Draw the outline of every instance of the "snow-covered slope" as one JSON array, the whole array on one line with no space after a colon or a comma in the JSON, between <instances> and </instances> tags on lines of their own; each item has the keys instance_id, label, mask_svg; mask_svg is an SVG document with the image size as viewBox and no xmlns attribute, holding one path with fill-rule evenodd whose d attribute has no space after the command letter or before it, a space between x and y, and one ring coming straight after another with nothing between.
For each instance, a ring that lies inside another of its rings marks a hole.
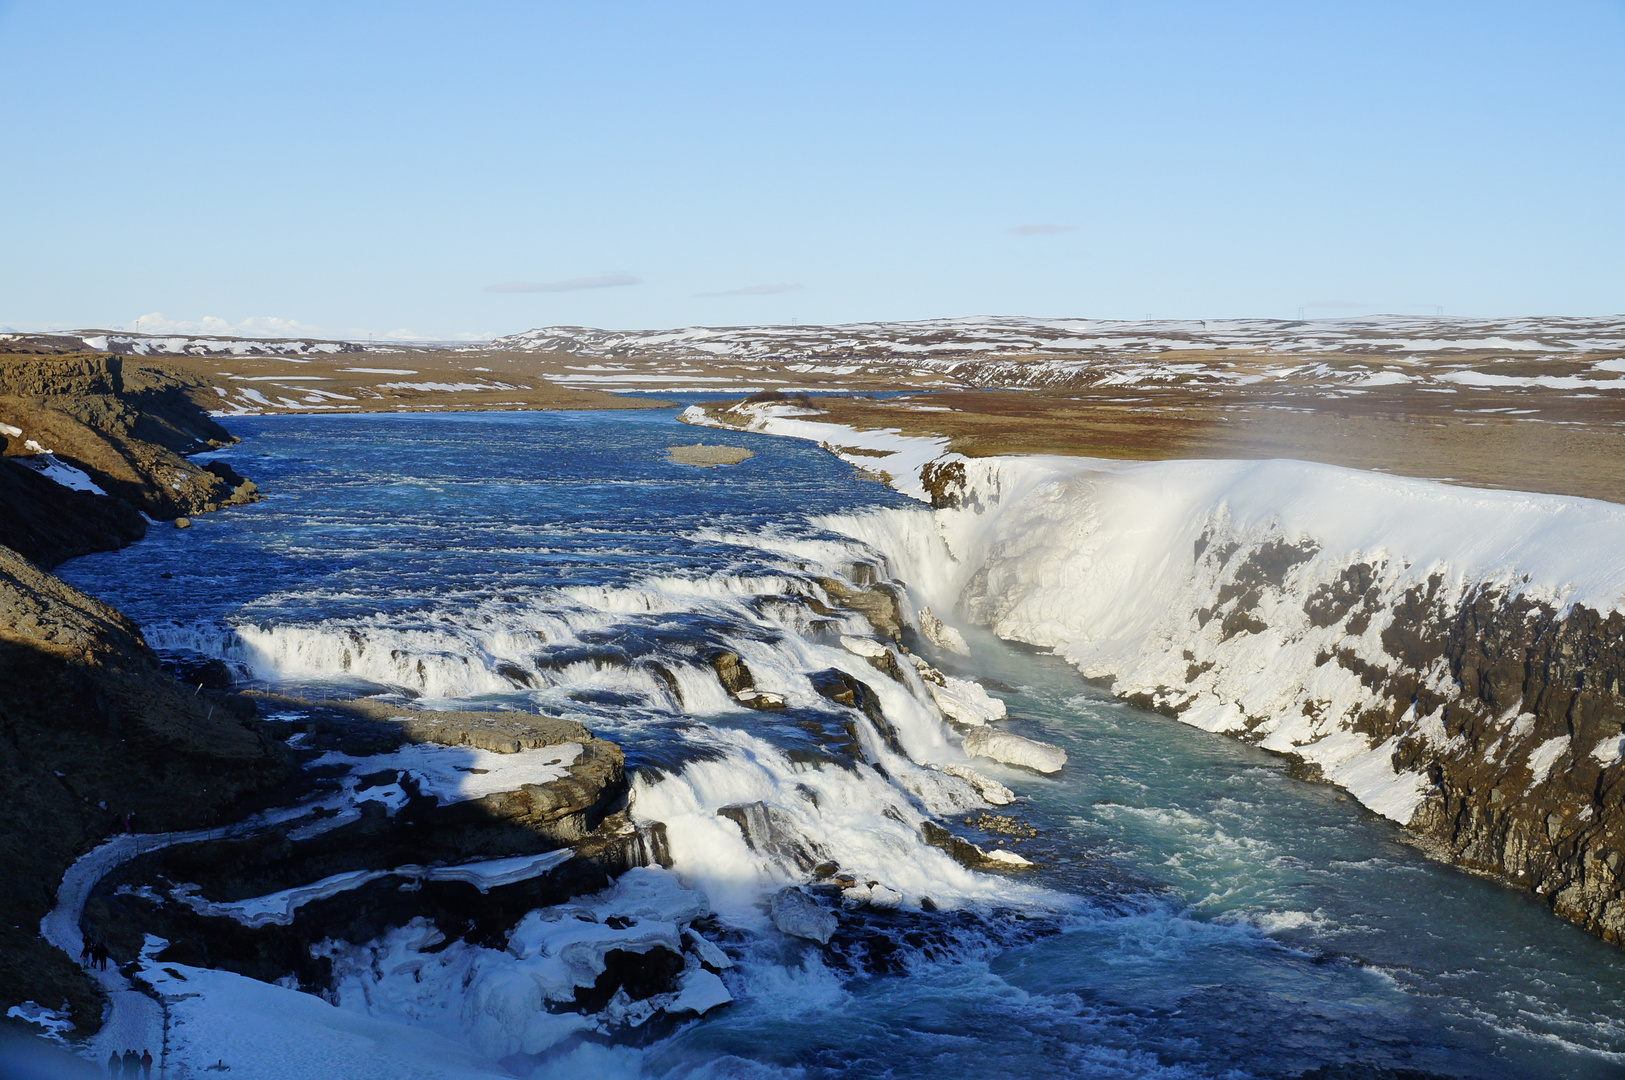
<instances>
[{"instance_id":1,"label":"snow-covered slope","mask_svg":"<svg viewBox=\"0 0 1625 1080\"><path fill-rule=\"evenodd\" d=\"M557 351L602 358L636 355L705 356L738 358L837 357L937 359L973 355L1056 355L1133 350L1263 349L1286 352L1359 352L1400 355L1423 352L1513 351L1540 354L1619 348L1625 341L1625 318L1583 318L1451 319L1395 316L1297 321L1259 319L1134 321L988 317L810 326L691 327L656 331L615 331L569 326L544 327L493 340L493 348Z\"/></svg>"},{"instance_id":2,"label":"snow-covered slope","mask_svg":"<svg viewBox=\"0 0 1625 1080\"><path fill-rule=\"evenodd\" d=\"M307 338L241 337L184 334L149 334L86 330L45 334L0 333L0 349L42 340L85 350L136 356L283 356L296 357L365 352L368 346L361 343Z\"/></svg>"},{"instance_id":3,"label":"snow-covered slope","mask_svg":"<svg viewBox=\"0 0 1625 1080\"><path fill-rule=\"evenodd\" d=\"M1625 609L1625 507L1579 499L1468 489L1293 461L1116 463L1086 459L1029 458L966 460L964 481L954 486L960 507L939 511L930 523L935 536L896 543L870 533L932 604L986 625L1005 638L1054 649L1091 678L1110 678L1117 692L1178 711L1184 721L1209 730L1243 734L1310 761L1378 812L1408 824L1431 786L1424 768L1395 771L1391 759L1406 736L1443 750L1449 741L1436 714L1460 689L1443 655L1418 674L1440 705L1383 741L1357 734L1362 719L1390 705L1371 671L1397 672L1406 662L1389 640L1412 592L1423 591L1439 611L1455 611L1472 598L1495 594L1563 613L1576 603L1605 614ZM1528 758L1540 745L1532 727L1503 748L1507 764ZM1339 593L1352 574L1361 586L1351 597Z\"/></svg>"}]
</instances>

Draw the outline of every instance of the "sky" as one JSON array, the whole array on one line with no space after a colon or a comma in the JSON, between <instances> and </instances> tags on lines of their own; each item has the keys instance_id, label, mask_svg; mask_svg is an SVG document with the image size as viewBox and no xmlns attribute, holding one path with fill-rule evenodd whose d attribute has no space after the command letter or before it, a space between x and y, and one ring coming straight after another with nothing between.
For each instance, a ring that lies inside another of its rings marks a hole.
<instances>
[{"instance_id":1,"label":"sky","mask_svg":"<svg viewBox=\"0 0 1625 1080\"><path fill-rule=\"evenodd\" d=\"M0 174L0 325L457 339L563 324L621 329L1001 315L1096 318L1348 317L1376 312L1460 316L1625 312L1625 0L1317 3L1180 2L793 3L216 2L0 0L0 126L8 159Z\"/></svg>"}]
</instances>

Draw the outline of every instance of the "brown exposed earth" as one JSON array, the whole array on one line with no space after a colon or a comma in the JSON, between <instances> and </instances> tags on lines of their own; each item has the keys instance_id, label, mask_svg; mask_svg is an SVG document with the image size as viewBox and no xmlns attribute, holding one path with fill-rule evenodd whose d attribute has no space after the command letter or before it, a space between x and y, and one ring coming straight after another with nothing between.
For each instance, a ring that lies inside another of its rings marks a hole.
<instances>
[{"instance_id":1,"label":"brown exposed earth","mask_svg":"<svg viewBox=\"0 0 1625 1080\"><path fill-rule=\"evenodd\" d=\"M949 450L969 456L1054 454L1142 460L1290 458L1482 487L1533 491L1625 502L1625 398L1586 398L1512 390L1465 390L1447 397L1407 388L1385 388L1355 397L1309 397L1231 388L1224 392L1160 386L1127 393L1118 388L1046 390L957 390L879 398L822 396L797 402L824 414L806 417L852 427L947 438ZM709 415L726 423L726 414L715 404L706 405Z\"/></svg>"}]
</instances>

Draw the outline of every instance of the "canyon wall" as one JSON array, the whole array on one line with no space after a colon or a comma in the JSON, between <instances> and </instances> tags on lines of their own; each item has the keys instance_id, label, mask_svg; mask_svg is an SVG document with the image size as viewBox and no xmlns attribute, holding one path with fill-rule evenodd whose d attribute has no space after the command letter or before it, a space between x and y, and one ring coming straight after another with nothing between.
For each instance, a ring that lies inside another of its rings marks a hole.
<instances>
[{"instance_id":1,"label":"canyon wall","mask_svg":"<svg viewBox=\"0 0 1625 1080\"><path fill-rule=\"evenodd\" d=\"M1302 773L1343 786L1373 810L1403 824L1418 845L1437 858L1530 890L1561 915L1614 942L1625 936L1625 557L1625 507L1583 499L1470 489L1291 461L1126 463L1064 458L949 459L923 468L919 487L937 508L934 514L892 511L836 525L883 550L917 599L1012 640L1051 649L1128 700L1296 758Z\"/></svg>"}]
</instances>

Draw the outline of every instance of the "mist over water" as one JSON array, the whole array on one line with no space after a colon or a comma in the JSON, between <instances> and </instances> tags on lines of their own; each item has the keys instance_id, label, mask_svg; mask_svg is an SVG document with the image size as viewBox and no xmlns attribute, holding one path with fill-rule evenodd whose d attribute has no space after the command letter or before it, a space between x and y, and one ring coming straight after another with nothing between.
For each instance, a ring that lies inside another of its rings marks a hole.
<instances>
[{"instance_id":1,"label":"mist over water","mask_svg":"<svg viewBox=\"0 0 1625 1080\"><path fill-rule=\"evenodd\" d=\"M1007 645L967 627L974 658L943 670L986 679L1010 710L1009 729L1065 746L1071 760L1056 778L976 761L1021 798L1008 812L1039 831L1009 845L1040 864L1023 875L972 873L919 839L923 819L962 822L982 807L924 762L964 762L953 731L905 685L880 677L838 639L872 632L853 615L816 619L797 598L818 595L817 579L887 569L878 551L855 540L928 528L928 512L806 443L743 434L724 437L757 456L726 470L668 464L663 448L696 438L663 409L649 412L235 419L243 443L223 455L271 496L263 503L198 519L186 532L157 528L136 548L72 561L61 576L130 613L160 652L225 658L243 677L293 693L398 695L426 706L530 709L576 718L627 748L638 817L667 823L677 873L710 897L737 965L725 975L734 1004L628 1047L576 1036L509 1066L538 1075L1276 1077L1339 1064L1465 1076L1613 1077L1625 1070L1625 954L1553 918L1534 900L1421 859L1396 829L1325 786L1293 780L1280 758L1113 701L1057 659ZM719 807L762 801L786 836L904 894L904 912L875 922L870 952L834 957L771 930L761 899L806 875L793 856L753 849ZM808 675L834 668L873 685L903 753L861 720L862 764L840 745L847 715L816 692ZM706 662L719 647L737 652L788 709L764 714L731 700Z\"/></svg>"}]
</instances>

